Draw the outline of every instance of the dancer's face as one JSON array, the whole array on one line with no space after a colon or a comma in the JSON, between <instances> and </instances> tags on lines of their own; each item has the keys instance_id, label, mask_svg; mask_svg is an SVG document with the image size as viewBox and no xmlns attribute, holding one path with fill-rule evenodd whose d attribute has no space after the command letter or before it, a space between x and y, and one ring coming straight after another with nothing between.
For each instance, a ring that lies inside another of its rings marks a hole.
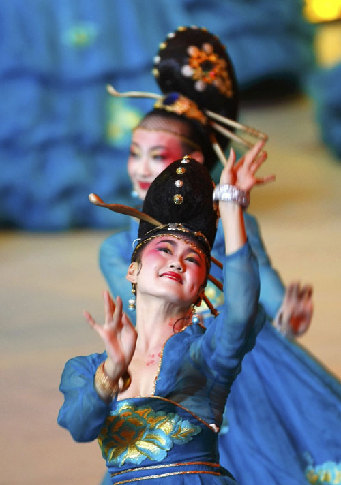
<instances>
[{"instance_id":1,"label":"dancer's face","mask_svg":"<svg viewBox=\"0 0 341 485\"><path fill-rule=\"evenodd\" d=\"M132 181L133 187L140 199L144 200L147 190L154 179L172 162L188 154L183 152L180 138L173 134L165 131L155 130L147 130L143 128L137 128L133 133L128 162L128 173ZM196 154L192 152L191 156L202 162Z\"/></svg>"},{"instance_id":2,"label":"dancer's face","mask_svg":"<svg viewBox=\"0 0 341 485\"><path fill-rule=\"evenodd\" d=\"M185 307L189 306L197 300L199 294L203 291L206 279L207 269L205 255L192 241L181 237L174 237L174 235L167 235L156 237L150 241L142 251L140 263L131 263L130 271L132 268L135 281L131 281L137 284L137 289L140 294L144 293L162 298L173 303L178 303L180 307Z\"/></svg>"}]
</instances>

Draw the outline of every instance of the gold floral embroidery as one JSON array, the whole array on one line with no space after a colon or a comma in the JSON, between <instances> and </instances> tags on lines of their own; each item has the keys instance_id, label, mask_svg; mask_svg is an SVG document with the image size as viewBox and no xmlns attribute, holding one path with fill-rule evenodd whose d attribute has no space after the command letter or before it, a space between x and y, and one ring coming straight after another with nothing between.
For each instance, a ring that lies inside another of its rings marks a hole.
<instances>
[{"instance_id":1,"label":"gold floral embroidery","mask_svg":"<svg viewBox=\"0 0 341 485\"><path fill-rule=\"evenodd\" d=\"M121 466L126 463L140 464L146 459L161 461L166 457L168 451L176 444L180 445L186 443L191 440L194 435L200 433L201 428L183 419L178 415L174 413L155 412L152 408L140 408L124 403L119 406L114 415L108 416L98 438L102 451L103 456L110 465Z\"/></svg>"},{"instance_id":2,"label":"gold floral embroidery","mask_svg":"<svg viewBox=\"0 0 341 485\"><path fill-rule=\"evenodd\" d=\"M189 58L188 59L188 63L182 67L182 74L186 77L190 77L195 81L195 88L199 91L203 91L206 89L206 85L212 84L224 95L228 97L233 97L232 82L228 73L226 61L214 52L212 45L208 43L204 43L200 49L195 46L190 46L188 49Z\"/></svg>"}]
</instances>

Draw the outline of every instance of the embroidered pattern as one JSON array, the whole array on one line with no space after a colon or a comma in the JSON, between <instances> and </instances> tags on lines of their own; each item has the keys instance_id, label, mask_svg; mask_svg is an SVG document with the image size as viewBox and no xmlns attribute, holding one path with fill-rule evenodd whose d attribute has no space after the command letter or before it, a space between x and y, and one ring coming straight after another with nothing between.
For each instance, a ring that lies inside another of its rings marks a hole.
<instances>
[{"instance_id":1,"label":"embroidered pattern","mask_svg":"<svg viewBox=\"0 0 341 485\"><path fill-rule=\"evenodd\" d=\"M232 83L227 70L226 61L214 52L212 45L208 43L204 43L200 49L195 46L190 46L187 51L189 55L188 63L182 67L182 74L186 77L192 78L195 82L195 89L199 91L203 91L206 89L206 85L212 84L224 95L228 97L233 97Z\"/></svg>"},{"instance_id":2,"label":"embroidered pattern","mask_svg":"<svg viewBox=\"0 0 341 485\"><path fill-rule=\"evenodd\" d=\"M187 420L182 419L179 415L172 413L155 412L152 408L138 408L123 402L115 412L115 415L108 416L99 436L98 440L104 457L110 465L117 466L121 466L126 463L139 464L148 459L158 461L162 461L166 456L168 451L176 444L180 445L189 442L193 436L199 434L201 430L200 427L192 424Z\"/></svg>"},{"instance_id":3,"label":"embroidered pattern","mask_svg":"<svg viewBox=\"0 0 341 485\"><path fill-rule=\"evenodd\" d=\"M341 484L341 462L337 463L333 462L326 462L320 465L313 467L312 465L308 466L306 470L306 476L309 483L316 485L336 485Z\"/></svg>"}]
</instances>

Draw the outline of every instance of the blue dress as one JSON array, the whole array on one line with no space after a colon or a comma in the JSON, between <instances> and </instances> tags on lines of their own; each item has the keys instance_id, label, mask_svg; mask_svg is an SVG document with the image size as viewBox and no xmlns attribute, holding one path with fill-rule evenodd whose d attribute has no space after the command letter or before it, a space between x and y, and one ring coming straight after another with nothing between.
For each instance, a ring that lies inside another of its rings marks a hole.
<instances>
[{"instance_id":1,"label":"blue dress","mask_svg":"<svg viewBox=\"0 0 341 485\"><path fill-rule=\"evenodd\" d=\"M230 471L241 485L254 485L264 482L268 485L303 484L327 485L341 483L341 383L305 349L296 343L287 340L271 325L270 320L274 318L283 299L285 288L266 253L256 219L245 212L244 217L249 243L258 260L261 289L260 300L269 318L263 329L258 336L255 347L243 360L243 370L234 383L226 406L223 423L219 438L220 462ZM137 235L137 224L133 222L129 230L111 236L102 243L100 250L100 266L113 295L121 295L125 306L131 295L131 285L124 278L130 261L131 245ZM220 224L212 254L220 260L224 250L223 234ZM223 301L222 294L212 285L206 290L212 302L218 307ZM212 264L211 273L221 280L221 271ZM210 319L205 319L205 326L209 325ZM240 449L246 450L241 456Z\"/></svg>"},{"instance_id":2,"label":"blue dress","mask_svg":"<svg viewBox=\"0 0 341 485\"><path fill-rule=\"evenodd\" d=\"M158 483L161 478L163 484L235 484L235 479L219 464L218 431L222 421L225 403L232 384L240 370L243 357L253 346L257 335L265 320L265 312L258 308L259 280L256 261L247 243L240 250L225 258L225 302L220 314L207 329L198 324L191 324L168 339L164 345L160 367L152 396L126 399L107 404L99 398L94 388L94 375L99 364L106 358L106 354L94 354L87 357L77 357L67 362L62 376L60 389L64 394L65 399L58 417L58 423L69 430L74 439L81 442L98 439L113 483L118 484L139 481Z\"/></svg>"}]
</instances>

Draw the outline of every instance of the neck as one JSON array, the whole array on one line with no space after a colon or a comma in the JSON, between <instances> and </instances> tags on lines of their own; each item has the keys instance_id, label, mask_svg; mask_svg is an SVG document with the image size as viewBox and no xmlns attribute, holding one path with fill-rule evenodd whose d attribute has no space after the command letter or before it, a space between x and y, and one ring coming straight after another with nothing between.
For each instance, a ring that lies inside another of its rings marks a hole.
<instances>
[{"instance_id":1,"label":"neck","mask_svg":"<svg viewBox=\"0 0 341 485\"><path fill-rule=\"evenodd\" d=\"M141 298L140 296L136 310L137 314L136 317L136 327L138 335L136 346L137 351L148 353L161 350L167 339L175 333L179 332L182 328L191 322L191 307L179 307L179 305L164 301L159 298Z\"/></svg>"}]
</instances>

